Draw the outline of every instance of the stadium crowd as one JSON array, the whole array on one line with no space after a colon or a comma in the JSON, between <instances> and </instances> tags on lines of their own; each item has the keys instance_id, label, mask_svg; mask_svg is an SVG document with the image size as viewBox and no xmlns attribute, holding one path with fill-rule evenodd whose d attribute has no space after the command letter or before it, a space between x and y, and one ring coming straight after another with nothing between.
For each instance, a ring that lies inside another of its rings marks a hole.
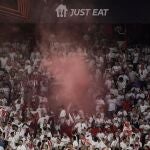
<instances>
[{"instance_id":1,"label":"stadium crowd","mask_svg":"<svg viewBox=\"0 0 150 150\"><path fill-rule=\"evenodd\" d=\"M90 27L86 34L83 36L82 47L78 46L68 45L66 46L59 43L55 43L51 42L50 49L54 49L55 53L70 48L74 47L74 49L84 49L86 62L89 64L89 68L95 73L95 78L103 83L103 90L98 94L93 96L91 103L95 103L95 112L90 114L80 110L68 111L65 107L61 106L56 113L49 106L49 99L48 95L52 81L52 78L48 76L45 69L41 67L40 63L43 57L38 48L33 50L31 53L27 53L28 46L27 42L3 42L0 49L0 133L0 150L59 150L63 149L68 150L95 150L150 150L150 99L149 95L150 85L150 48L142 46L142 47L135 46L131 47L115 40L110 42L101 32L93 32Z\"/></svg>"}]
</instances>

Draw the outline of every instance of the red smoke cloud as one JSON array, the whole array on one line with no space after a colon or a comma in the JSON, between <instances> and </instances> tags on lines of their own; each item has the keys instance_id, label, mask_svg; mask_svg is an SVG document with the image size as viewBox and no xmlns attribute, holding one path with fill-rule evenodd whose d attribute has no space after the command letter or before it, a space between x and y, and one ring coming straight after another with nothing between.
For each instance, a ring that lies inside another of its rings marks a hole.
<instances>
[{"instance_id":1,"label":"red smoke cloud","mask_svg":"<svg viewBox=\"0 0 150 150\"><path fill-rule=\"evenodd\" d=\"M56 87L52 89L52 93L57 96L57 103L61 104L59 105L64 105L66 106L70 104L75 105L82 108L84 107L85 108L91 107L91 102L88 101L90 100L88 90L91 85L91 75L89 70L88 65L85 61L83 57L82 53L71 53L71 55L63 56L54 56L48 59L44 59L42 63L44 65L47 67L49 73L53 75L55 79L55 83L58 85Z\"/></svg>"}]
</instances>

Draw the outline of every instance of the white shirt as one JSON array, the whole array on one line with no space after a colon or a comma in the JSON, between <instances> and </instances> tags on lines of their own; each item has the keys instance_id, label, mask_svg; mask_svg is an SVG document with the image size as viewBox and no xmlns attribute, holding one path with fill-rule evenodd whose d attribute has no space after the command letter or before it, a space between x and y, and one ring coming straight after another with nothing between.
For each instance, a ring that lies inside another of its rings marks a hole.
<instances>
[{"instance_id":1,"label":"white shirt","mask_svg":"<svg viewBox=\"0 0 150 150\"><path fill-rule=\"evenodd\" d=\"M104 138L105 134L103 133L99 133L98 132L97 137L100 139Z\"/></svg>"},{"instance_id":2,"label":"white shirt","mask_svg":"<svg viewBox=\"0 0 150 150\"><path fill-rule=\"evenodd\" d=\"M118 89L112 88L110 89L110 93L116 96L118 96Z\"/></svg>"},{"instance_id":3,"label":"white shirt","mask_svg":"<svg viewBox=\"0 0 150 150\"><path fill-rule=\"evenodd\" d=\"M0 150L4 150L4 148L0 146Z\"/></svg>"},{"instance_id":4,"label":"white shirt","mask_svg":"<svg viewBox=\"0 0 150 150\"><path fill-rule=\"evenodd\" d=\"M147 69L141 70L140 68L139 71L140 78L142 81L146 79L144 78L146 78L148 73Z\"/></svg>"},{"instance_id":5,"label":"white shirt","mask_svg":"<svg viewBox=\"0 0 150 150\"><path fill-rule=\"evenodd\" d=\"M136 95L136 99L142 99L140 98L144 99L145 98L145 94L143 93L139 93Z\"/></svg>"},{"instance_id":6,"label":"white shirt","mask_svg":"<svg viewBox=\"0 0 150 150\"><path fill-rule=\"evenodd\" d=\"M60 118L62 118L66 117L66 112L63 108L63 110L61 110L60 114Z\"/></svg>"},{"instance_id":7,"label":"white shirt","mask_svg":"<svg viewBox=\"0 0 150 150\"><path fill-rule=\"evenodd\" d=\"M121 70L121 66L113 66L112 68L114 71L114 73L120 71Z\"/></svg>"},{"instance_id":8,"label":"white shirt","mask_svg":"<svg viewBox=\"0 0 150 150\"><path fill-rule=\"evenodd\" d=\"M108 89L110 89L112 85L112 80L107 79L105 82L105 86L106 85Z\"/></svg>"},{"instance_id":9,"label":"white shirt","mask_svg":"<svg viewBox=\"0 0 150 150\"><path fill-rule=\"evenodd\" d=\"M46 117L41 117L40 119L39 117L38 124L41 126L39 127L43 127L44 122L45 118Z\"/></svg>"},{"instance_id":10,"label":"white shirt","mask_svg":"<svg viewBox=\"0 0 150 150\"><path fill-rule=\"evenodd\" d=\"M11 65L7 65L6 63L5 68L8 73L12 68L12 66Z\"/></svg>"},{"instance_id":11,"label":"white shirt","mask_svg":"<svg viewBox=\"0 0 150 150\"><path fill-rule=\"evenodd\" d=\"M108 102L108 111L115 111L116 109L116 99L109 99Z\"/></svg>"},{"instance_id":12,"label":"white shirt","mask_svg":"<svg viewBox=\"0 0 150 150\"><path fill-rule=\"evenodd\" d=\"M17 147L17 150L27 150L25 146L23 145L21 145Z\"/></svg>"},{"instance_id":13,"label":"white shirt","mask_svg":"<svg viewBox=\"0 0 150 150\"><path fill-rule=\"evenodd\" d=\"M78 133L82 133L83 128L84 129L87 129L87 125L84 123L78 122L75 126L76 130L77 128Z\"/></svg>"},{"instance_id":14,"label":"white shirt","mask_svg":"<svg viewBox=\"0 0 150 150\"><path fill-rule=\"evenodd\" d=\"M122 90L126 88L126 82L125 81L121 82L119 81L117 82L118 88L118 90Z\"/></svg>"},{"instance_id":15,"label":"white shirt","mask_svg":"<svg viewBox=\"0 0 150 150\"><path fill-rule=\"evenodd\" d=\"M137 53L133 53L134 59L133 58L133 63L137 63L139 58L139 53L135 52Z\"/></svg>"},{"instance_id":16,"label":"white shirt","mask_svg":"<svg viewBox=\"0 0 150 150\"><path fill-rule=\"evenodd\" d=\"M131 82L134 82L137 76L137 73L134 71L130 71L132 72L128 72L130 73L128 74Z\"/></svg>"},{"instance_id":17,"label":"white shirt","mask_svg":"<svg viewBox=\"0 0 150 150\"><path fill-rule=\"evenodd\" d=\"M15 143L16 141L14 137L9 137L8 140L10 143L10 145L12 149L16 149Z\"/></svg>"},{"instance_id":18,"label":"white shirt","mask_svg":"<svg viewBox=\"0 0 150 150\"><path fill-rule=\"evenodd\" d=\"M15 52L10 52L9 55L12 61L13 60L15 60L13 59L17 56Z\"/></svg>"},{"instance_id":19,"label":"white shirt","mask_svg":"<svg viewBox=\"0 0 150 150\"><path fill-rule=\"evenodd\" d=\"M30 65L25 65L25 69L29 75L30 73L31 75L32 70L32 66Z\"/></svg>"},{"instance_id":20,"label":"white shirt","mask_svg":"<svg viewBox=\"0 0 150 150\"><path fill-rule=\"evenodd\" d=\"M149 129L150 131L150 125L146 124L144 125L143 123L142 126L141 124L139 128L144 130L143 133L147 133L148 131Z\"/></svg>"},{"instance_id":21,"label":"white shirt","mask_svg":"<svg viewBox=\"0 0 150 150\"><path fill-rule=\"evenodd\" d=\"M123 149L121 150L126 150L127 148L127 144L126 143L122 141L120 144L120 147Z\"/></svg>"},{"instance_id":22,"label":"white shirt","mask_svg":"<svg viewBox=\"0 0 150 150\"><path fill-rule=\"evenodd\" d=\"M79 145L77 141L75 141L77 140L73 141L73 148L78 148Z\"/></svg>"},{"instance_id":23,"label":"white shirt","mask_svg":"<svg viewBox=\"0 0 150 150\"><path fill-rule=\"evenodd\" d=\"M142 113L149 107L147 105L140 105L140 110Z\"/></svg>"},{"instance_id":24,"label":"white shirt","mask_svg":"<svg viewBox=\"0 0 150 150\"><path fill-rule=\"evenodd\" d=\"M0 59L1 63L1 67L4 68L5 68L8 58L9 57L1 57Z\"/></svg>"},{"instance_id":25,"label":"white shirt","mask_svg":"<svg viewBox=\"0 0 150 150\"><path fill-rule=\"evenodd\" d=\"M111 144L111 147L116 147L120 144L118 143L119 141L117 139L115 140L113 140Z\"/></svg>"},{"instance_id":26,"label":"white shirt","mask_svg":"<svg viewBox=\"0 0 150 150\"><path fill-rule=\"evenodd\" d=\"M69 143L70 142L70 138L68 137L64 138L64 136L61 140L62 144L65 145Z\"/></svg>"},{"instance_id":27,"label":"white shirt","mask_svg":"<svg viewBox=\"0 0 150 150\"><path fill-rule=\"evenodd\" d=\"M100 149L107 148L107 147L104 143L103 141L100 141L99 145Z\"/></svg>"}]
</instances>

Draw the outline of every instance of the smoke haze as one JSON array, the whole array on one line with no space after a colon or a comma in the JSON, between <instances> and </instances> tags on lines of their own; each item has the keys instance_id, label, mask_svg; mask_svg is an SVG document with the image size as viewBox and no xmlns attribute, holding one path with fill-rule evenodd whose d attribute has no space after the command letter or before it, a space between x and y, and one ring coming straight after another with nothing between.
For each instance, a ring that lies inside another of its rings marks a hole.
<instances>
[{"instance_id":1,"label":"smoke haze","mask_svg":"<svg viewBox=\"0 0 150 150\"><path fill-rule=\"evenodd\" d=\"M72 106L76 106L79 108L84 109L91 109L93 103L91 98L91 94L89 89L91 89L93 85L93 78L91 72L89 68L89 64L86 61L86 57L84 50L80 49L80 51L79 51L75 49L74 51L70 51L70 49L65 50L65 51L61 50L48 48L45 44L45 42L41 41L41 45L40 46L41 52L44 57L41 63L42 66L47 68L47 71L49 76L53 76L54 80L51 90L50 98L53 95L55 98L52 102L51 105L56 105L52 103L57 103L57 107L63 105L67 107L71 104ZM44 35L45 32L41 32L42 34L41 40L42 39L43 40L49 34ZM51 52L48 55L47 51Z\"/></svg>"}]
</instances>

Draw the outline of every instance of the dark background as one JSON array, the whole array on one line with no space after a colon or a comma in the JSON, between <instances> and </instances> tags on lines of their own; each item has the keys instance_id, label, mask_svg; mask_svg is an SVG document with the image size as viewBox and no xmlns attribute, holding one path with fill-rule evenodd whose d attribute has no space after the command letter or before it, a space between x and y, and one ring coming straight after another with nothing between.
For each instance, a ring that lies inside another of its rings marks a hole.
<instances>
[{"instance_id":1,"label":"dark background","mask_svg":"<svg viewBox=\"0 0 150 150\"><path fill-rule=\"evenodd\" d=\"M17 9L18 4L17 0L0 0L0 5L11 8L16 9Z\"/></svg>"},{"instance_id":2,"label":"dark background","mask_svg":"<svg viewBox=\"0 0 150 150\"><path fill-rule=\"evenodd\" d=\"M16 23L21 22L26 23L24 22L31 23L55 23L60 22L60 23L64 22L68 23L72 22L81 23L150 23L150 1L146 0L25 0L23 3L23 8L28 14L25 19L20 18L12 14L8 13L7 16L4 14L0 14L0 22L11 22ZM65 19L57 19L55 10L57 6L62 3L64 3L67 7L68 8L78 8L76 9L83 8L106 8L111 9L106 17L97 16L99 17L90 17L86 18L82 17L69 18ZM0 0L0 6L3 6L17 10L18 8L18 3L21 3L22 0Z\"/></svg>"}]
</instances>

